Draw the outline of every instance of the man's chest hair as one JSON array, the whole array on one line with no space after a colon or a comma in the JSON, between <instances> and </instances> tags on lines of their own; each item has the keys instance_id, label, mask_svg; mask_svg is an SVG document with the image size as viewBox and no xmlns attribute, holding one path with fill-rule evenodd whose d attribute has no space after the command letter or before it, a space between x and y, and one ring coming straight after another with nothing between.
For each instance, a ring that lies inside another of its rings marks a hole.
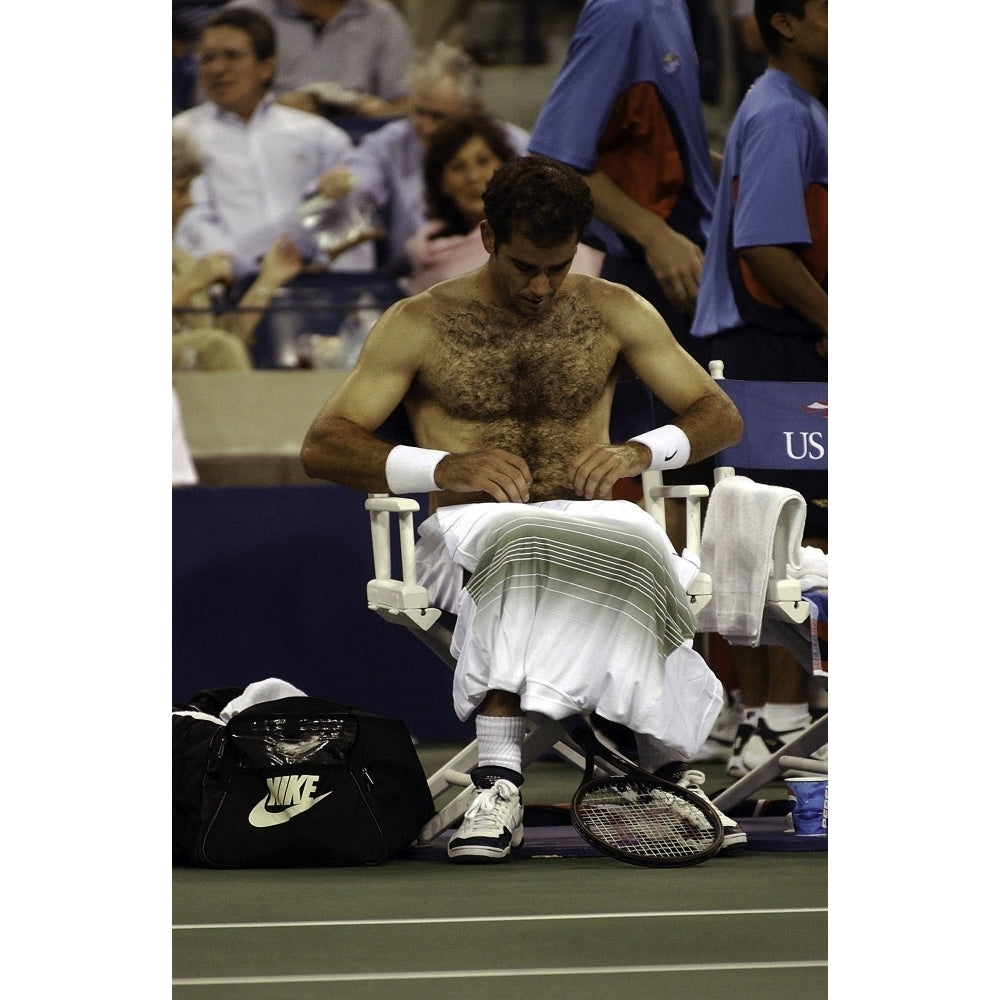
<instances>
[{"instance_id":1,"label":"man's chest hair","mask_svg":"<svg viewBox=\"0 0 1000 1000\"><path fill-rule=\"evenodd\" d=\"M560 299L546 317L528 320L477 302L445 313L436 326L435 348L419 377L421 389L454 417L478 421L509 418L526 421L555 418L568 419L588 413L602 395L617 361L617 348L608 334L603 315L572 298Z\"/></svg>"}]
</instances>

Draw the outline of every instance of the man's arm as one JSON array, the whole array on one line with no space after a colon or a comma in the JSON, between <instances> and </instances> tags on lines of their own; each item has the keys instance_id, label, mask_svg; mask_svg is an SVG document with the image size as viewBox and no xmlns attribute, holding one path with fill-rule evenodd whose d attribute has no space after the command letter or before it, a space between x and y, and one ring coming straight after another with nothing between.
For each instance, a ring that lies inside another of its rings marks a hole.
<instances>
[{"instance_id":1,"label":"man's arm","mask_svg":"<svg viewBox=\"0 0 1000 1000\"><path fill-rule=\"evenodd\" d=\"M650 445L635 440L607 445L593 445L576 456L569 470L567 484L583 497L604 499L610 497L613 485L619 479L638 475L652 467L678 468L704 459L737 442L742 435L743 423L737 408L716 382L677 342L666 323L649 302L623 286L609 286L604 298L605 315L620 335L622 355L642 382L678 416L672 423L653 432L678 450L677 462L666 465L656 463Z\"/></svg>"},{"instance_id":2,"label":"man's arm","mask_svg":"<svg viewBox=\"0 0 1000 1000\"><path fill-rule=\"evenodd\" d=\"M414 348L423 338L402 336L396 331L405 318L405 300L389 307L369 333L355 367L325 403L307 431L300 453L303 468L311 478L323 479L366 492L387 492L385 462L394 445L377 438L373 432L382 425L406 394L419 366L419 351Z\"/></svg>"},{"instance_id":3,"label":"man's arm","mask_svg":"<svg viewBox=\"0 0 1000 1000\"><path fill-rule=\"evenodd\" d=\"M680 346L669 327L650 303L627 288L621 288L621 295L629 301L614 309L622 341L622 353L637 376L677 416L673 423L684 431L690 442L690 463L698 462L739 441L743 431L742 420L735 405L703 367Z\"/></svg>"},{"instance_id":4,"label":"man's arm","mask_svg":"<svg viewBox=\"0 0 1000 1000\"><path fill-rule=\"evenodd\" d=\"M307 432L299 457L308 476L323 479L366 492L430 492L434 489L459 493L486 493L499 502L527 502L532 480L524 459L496 447L467 452L400 446L381 440L373 433L403 400L420 367L421 361L430 351L420 318L422 307L414 297L391 305L368 334L354 369L324 405Z\"/></svg>"},{"instance_id":5,"label":"man's arm","mask_svg":"<svg viewBox=\"0 0 1000 1000\"><path fill-rule=\"evenodd\" d=\"M595 205L595 216L623 235L632 238L643 248L648 263L668 299L681 311L692 311L698 291L703 263L703 252L696 244L671 228L656 214L638 203L628 195L604 172L599 170L583 175L591 191Z\"/></svg>"},{"instance_id":6,"label":"man's arm","mask_svg":"<svg viewBox=\"0 0 1000 1000\"><path fill-rule=\"evenodd\" d=\"M811 274L799 256L793 250L780 246L756 246L741 249L737 251L755 277L775 299L785 307L793 310L818 327L826 334L828 330L828 294Z\"/></svg>"}]
</instances>

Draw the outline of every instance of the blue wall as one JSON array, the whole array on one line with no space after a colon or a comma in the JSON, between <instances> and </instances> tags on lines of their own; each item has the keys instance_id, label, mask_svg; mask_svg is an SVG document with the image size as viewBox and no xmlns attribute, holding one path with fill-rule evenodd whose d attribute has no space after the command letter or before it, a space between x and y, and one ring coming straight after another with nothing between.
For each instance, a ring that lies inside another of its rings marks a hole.
<instances>
[{"instance_id":1,"label":"blue wall","mask_svg":"<svg viewBox=\"0 0 1000 1000\"><path fill-rule=\"evenodd\" d=\"M377 714L403 719L414 737L423 742L468 740L474 737L474 722L459 723L452 708L450 669L403 627L389 624L367 608L364 587L373 574L369 524L362 494L335 485L244 487L192 487L173 490L173 701L182 703L202 688L240 686L271 676L281 677L313 696L331 698Z\"/></svg>"}]
</instances>

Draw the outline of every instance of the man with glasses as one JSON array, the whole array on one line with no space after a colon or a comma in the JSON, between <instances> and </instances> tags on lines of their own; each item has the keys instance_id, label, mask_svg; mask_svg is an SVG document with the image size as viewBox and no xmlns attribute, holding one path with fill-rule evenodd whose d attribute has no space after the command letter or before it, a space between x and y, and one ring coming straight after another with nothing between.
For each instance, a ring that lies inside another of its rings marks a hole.
<instances>
[{"instance_id":1,"label":"man with glasses","mask_svg":"<svg viewBox=\"0 0 1000 1000\"><path fill-rule=\"evenodd\" d=\"M273 86L280 102L321 114L331 110L341 115L390 116L406 112L405 74L414 50L409 24L397 6L384 0L231 0L228 7L239 6L258 11L272 21L278 38L278 60Z\"/></svg>"},{"instance_id":2,"label":"man with glasses","mask_svg":"<svg viewBox=\"0 0 1000 1000\"><path fill-rule=\"evenodd\" d=\"M189 134L203 157L203 173L192 185L193 206L182 216L174 238L178 246L197 257L216 252L232 253L235 276L258 270L261 258L279 235L288 231L305 257L314 256L317 246L298 223L297 209L320 175L334 165L343 161L352 144L346 132L319 116L277 104L270 88L276 65L276 36L270 21L256 11L226 7L205 24L195 50L199 79L206 101L174 117L173 124ZM374 265L374 251L370 242L343 252L330 266L336 270L370 270Z\"/></svg>"}]
</instances>

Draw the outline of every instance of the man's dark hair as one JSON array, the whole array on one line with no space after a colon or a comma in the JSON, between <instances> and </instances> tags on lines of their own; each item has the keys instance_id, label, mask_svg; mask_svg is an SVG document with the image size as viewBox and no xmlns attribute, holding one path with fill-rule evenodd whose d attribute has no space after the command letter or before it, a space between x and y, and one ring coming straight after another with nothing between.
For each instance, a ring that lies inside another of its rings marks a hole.
<instances>
[{"instance_id":1,"label":"man's dark hair","mask_svg":"<svg viewBox=\"0 0 1000 1000\"><path fill-rule=\"evenodd\" d=\"M779 13L788 13L800 20L805 19L805 6L806 0L755 0L754 7L754 14L764 45L770 53L778 54L784 37L770 24L773 15Z\"/></svg>"},{"instance_id":2,"label":"man's dark hair","mask_svg":"<svg viewBox=\"0 0 1000 1000\"><path fill-rule=\"evenodd\" d=\"M469 140L477 136L481 137L493 154L504 163L516 156L517 152L500 123L489 115L474 115L449 121L436 131L430 140L424 157L423 174L428 218L445 221L446 227L436 235L465 235L470 229L468 221L452 198L442 190L442 179L445 166Z\"/></svg>"},{"instance_id":3,"label":"man's dark hair","mask_svg":"<svg viewBox=\"0 0 1000 1000\"><path fill-rule=\"evenodd\" d=\"M209 28L230 27L243 31L248 35L256 58L261 61L268 59L276 55L277 45L275 29L271 21L265 16L254 10L238 7L232 8L226 7L216 14L205 23L202 29L202 37Z\"/></svg>"},{"instance_id":4,"label":"man's dark hair","mask_svg":"<svg viewBox=\"0 0 1000 1000\"><path fill-rule=\"evenodd\" d=\"M589 188L579 173L569 166L543 156L530 154L509 160L493 174L484 194L485 215L498 244L510 243L515 230L537 246L549 248L572 239L579 240L594 211L594 203Z\"/></svg>"}]
</instances>

